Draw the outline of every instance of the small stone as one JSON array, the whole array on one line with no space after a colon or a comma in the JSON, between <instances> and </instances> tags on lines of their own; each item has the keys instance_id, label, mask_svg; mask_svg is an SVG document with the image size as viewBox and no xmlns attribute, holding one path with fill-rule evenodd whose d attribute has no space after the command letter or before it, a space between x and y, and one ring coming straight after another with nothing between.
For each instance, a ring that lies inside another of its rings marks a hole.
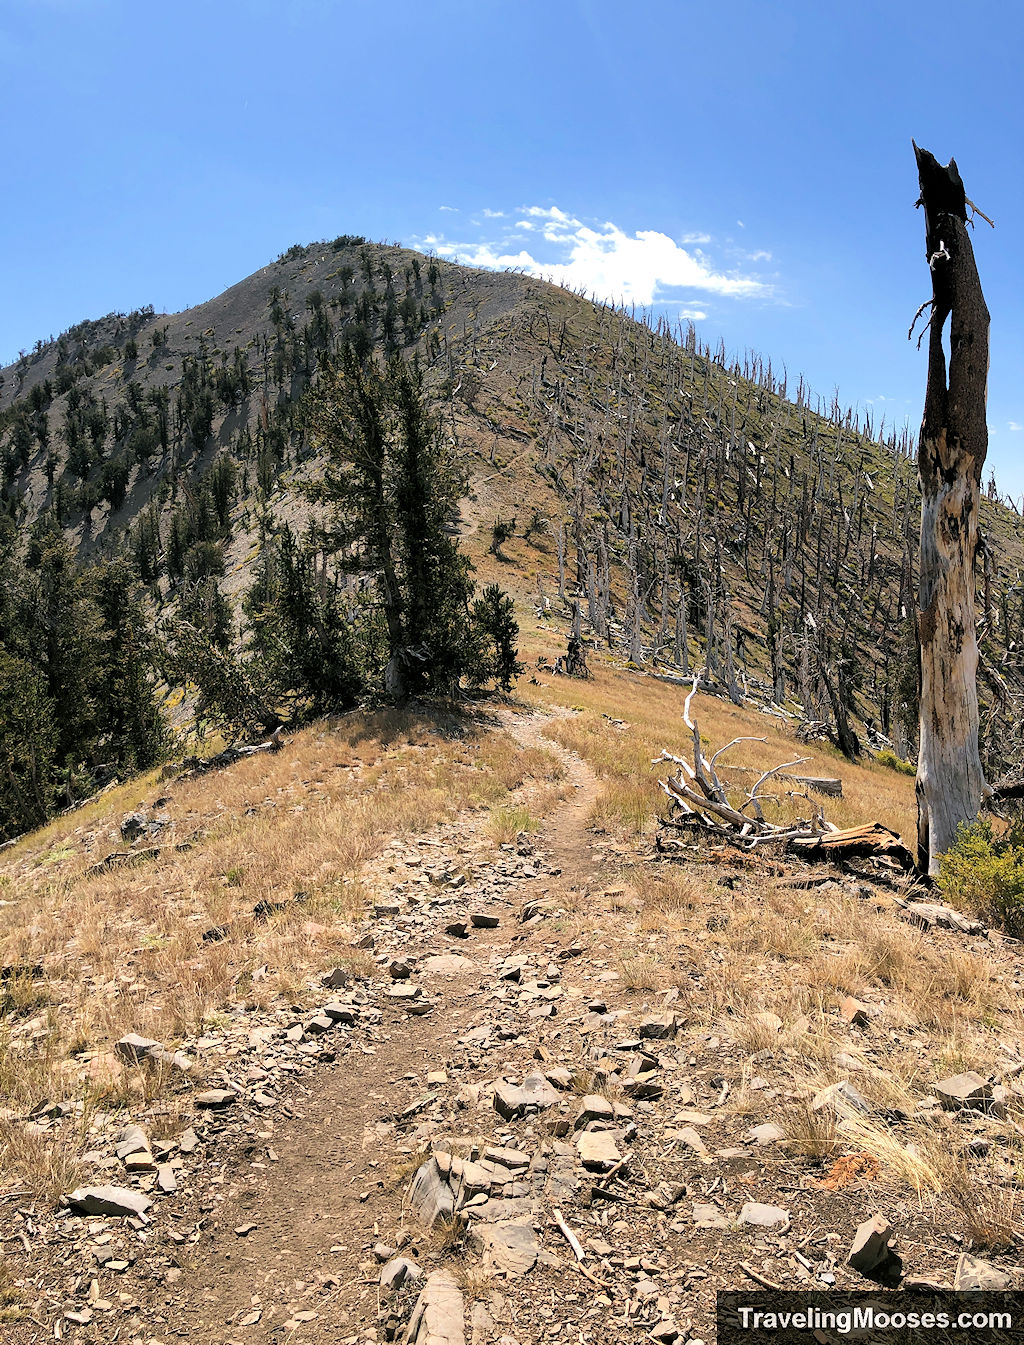
<instances>
[{"instance_id":1,"label":"small stone","mask_svg":"<svg viewBox=\"0 0 1024 1345\"><path fill-rule=\"evenodd\" d=\"M349 982L350 977L348 971L341 967L337 967L322 978L322 983L325 988L338 989L344 988Z\"/></svg>"},{"instance_id":2,"label":"small stone","mask_svg":"<svg viewBox=\"0 0 1024 1345\"><path fill-rule=\"evenodd\" d=\"M851 1026L867 1026L870 1021L870 1013L867 1006L851 996L847 996L842 1003L839 1010L840 1017Z\"/></svg>"},{"instance_id":3,"label":"small stone","mask_svg":"<svg viewBox=\"0 0 1024 1345\"><path fill-rule=\"evenodd\" d=\"M574 1123L575 1128L580 1128L587 1125L593 1121L613 1121L615 1114L613 1104L609 1099L598 1094L591 1094L584 1097L577 1112Z\"/></svg>"},{"instance_id":4,"label":"small stone","mask_svg":"<svg viewBox=\"0 0 1024 1345\"><path fill-rule=\"evenodd\" d=\"M124 1161L126 1172L150 1172L155 1170L156 1164L151 1152L145 1151L136 1151L126 1156Z\"/></svg>"},{"instance_id":5,"label":"small stone","mask_svg":"<svg viewBox=\"0 0 1024 1345\"><path fill-rule=\"evenodd\" d=\"M390 1000L405 1001L417 999L422 995L422 987L406 982L399 982L387 990L386 995Z\"/></svg>"},{"instance_id":6,"label":"small stone","mask_svg":"<svg viewBox=\"0 0 1024 1345\"><path fill-rule=\"evenodd\" d=\"M422 1272L417 1264L408 1258L397 1257L390 1260L382 1267L379 1280L381 1287L387 1291L392 1292L398 1289L408 1282L414 1281L420 1278Z\"/></svg>"},{"instance_id":7,"label":"small stone","mask_svg":"<svg viewBox=\"0 0 1024 1345\"><path fill-rule=\"evenodd\" d=\"M178 1142L178 1147L182 1153L189 1154L193 1152L198 1144L198 1137L194 1129L190 1127L183 1132Z\"/></svg>"},{"instance_id":8,"label":"small stone","mask_svg":"<svg viewBox=\"0 0 1024 1345\"><path fill-rule=\"evenodd\" d=\"M471 923L474 927L484 929L493 929L498 927L500 922L498 916L494 914L485 912L473 912L470 916Z\"/></svg>"},{"instance_id":9,"label":"small stone","mask_svg":"<svg viewBox=\"0 0 1024 1345\"><path fill-rule=\"evenodd\" d=\"M993 1099L992 1086L984 1077L972 1070L949 1078L934 1085L934 1091L938 1096L944 1108L951 1111L966 1108L981 1110L989 1110Z\"/></svg>"},{"instance_id":10,"label":"small stone","mask_svg":"<svg viewBox=\"0 0 1024 1345\"><path fill-rule=\"evenodd\" d=\"M412 975L412 969L409 963L403 960L396 959L390 962L388 966L388 971L393 980L406 980Z\"/></svg>"},{"instance_id":11,"label":"small stone","mask_svg":"<svg viewBox=\"0 0 1024 1345\"><path fill-rule=\"evenodd\" d=\"M852 1268L865 1275L870 1275L891 1257L890 1242L893 1235L893 1230L889 1222L880 1213L860 1224L857 1230L847 1259Z\"/></svg>"},{"instance_id":12,"label":"small stone","mask_svg":"<svg viewBox=\"0 0 1024 1345\"><path fill-rule=\"evenodd\" d=\"M333 1030L336 1021L330 1016L322 1013L313 1017L305 1026L305 1032L311 1036L322 1035Z\"/></svg>"},{"instance_id":13,"label":"small stone","mask_svg":"<svg viewBox=\"0 0 1024 1345\"><path fill-rule=\"evenodd\" d=\"M484 1159L512 1171L517 1171L529 1167L531 1160L528 1154L508 1148L493 1146L488 1146L484 1151Z\"/></svg>"},{"instance_id":14,"label":"small stone","mask_svg":"<svg viewBox=\"0 0 1024 1345\"><path fill-rule=\"evenodd\" d=\"M328 1018L335 1024L340 1024L346 1026L354 1026L356 1022L356 1013L350 1005L333 1002L323 1006L321 1013Z\"/></svg>"},{"instance_id":15,"label":"small stone","mask_svg":"<svg viewBox=\"0 0 1024 1345\"><path fill-rule=\"evenodd\" d=\"M1000 1292L1009 1289L1013 1284L1013 1276L999 1269L990 1263L962 1252L957 1263L954 1279L954 1289L958 1291L972 1290Z\"/></svg>"},{"instance_id":16,"label":"small stone","mask_svg":"<svg viewBox=\"0 0 1024 1345\"><path fill-rule=\"evenodd\" d=\"M453 921L445 927L445 932L448 936L461 939L469 938L468 924L464 921Z\"/></svg>"},{"instance_id":17,"label":"small stone","mask_svg":"<svg viewBox=\"0 0 1024 1345\"><path fill-rule=\"evenodd\" d=\"M638 1036L643 1039L658 1040L671 1039L675 1037L678 1026L678 1021L675 1014L669 1012L661 1014L649 1016L642 1021L637 1030Z\"/></svg>"},{"instance_id":18,"label":"small stone","mask_svg":"<svg viewBox=\"0 0 1024 1345\"><path fill-rule=\"evenodd\" d=\"M241 1237L246 1237L258 1228L258 1224L251 1222L235 1227L234 1231L236 1236Z\"/></svg>"},{"instance_id":19,"label":"small stone","mask_svg":"<svg viewBox=\"0 0 1024 1345\"><path fill-rule=\"evenodd\" d=\"M173 1167L169 1164L160 1164L157 1168L157 1185L161 1192L168 1194L173 1193L177 1191L177 1183Z\"/></svg>"},{"instance_id":20,"label":"small stone","mask_svg":"<svg viewBox=\"0 0 1024 1345\"><path fill-rule=\"evenodd\" d=\"M220 1109L228 1106L237 1101L238 1093L233 1090L215 1088L200 1093L194 1098L196 1106L205 1109Z\"/></svg>"},{"instance_id":21,"label":"small stone","mask_svg":"<svg viewBox=\"0 0 1024 1345\"><path fill-rule=\"evenodd\" d=\"M742 1207L739 1218L739 1223L763 1227L776 1227L782 1225L788 1226L790 1222L790 1212L780 1207L756 1202L746 1202Z\"/></svg>"},{"instance_id":22,"label":"small stone","mask_svg":"<svg viewBox=\"0 0 1024 1345\"><path fill-rule=\"evenodd\" d=\"M770 1123L765 1123L746 1130L746 1137L759 1145L768 1145L780 1142L785 1138L785 1132L777 1125Z\"/></svg>"},{"instance_id":23,"label":"small stone","mask_svg":"<svg viewBox=\"0 0 1024 1345\"><path fill-rule=\"evenodd\" d=\"M819 1091L812 1100L812 1110L817 1111L830 1108L839 1118L848 1118L869 1113L871 1107L855 1087L848 1080L842 1080Z\"/></svg>"}]
</instances>

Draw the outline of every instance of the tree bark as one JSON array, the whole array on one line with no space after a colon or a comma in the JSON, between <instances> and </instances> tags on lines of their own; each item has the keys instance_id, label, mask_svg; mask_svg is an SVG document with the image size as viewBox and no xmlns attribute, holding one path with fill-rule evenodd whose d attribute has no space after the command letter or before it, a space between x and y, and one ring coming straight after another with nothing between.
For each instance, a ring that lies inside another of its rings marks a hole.
<instances>
[{"instance_id":1,"label":"tree bark","mask_svg":"<svg viewBox=\"0 0 1024 1345\"><path fill-rule=\"evenodd\" d=\"M918 802L918 863L923 872L936 873L940 857L954 841L959 825L974 821L988 791L980 758L974 565L977 542L981 474L987 451L986 396L989 318L967 229L967 196L954 159L945 167L915 144L933 293L929 335L927 385L919 448L919 470L922 495L919 598L920 742L916 790ZM950 318L948 374L942 333Z\"/></svg>"}]
</instances>

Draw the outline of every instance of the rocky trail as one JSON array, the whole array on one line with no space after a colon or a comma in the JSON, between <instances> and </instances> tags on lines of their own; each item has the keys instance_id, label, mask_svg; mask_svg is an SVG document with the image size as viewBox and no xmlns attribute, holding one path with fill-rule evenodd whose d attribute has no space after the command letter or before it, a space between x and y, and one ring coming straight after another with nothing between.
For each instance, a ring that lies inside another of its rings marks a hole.
<instances>
[{"instance_id":1,"label":"rocky trail","mask_svg":"<svg viewBox=\"0 0 1024 1345\"><path fill-rule=\"evenodd\" d=\"M55 1218L6 1200L3 1245L18 1269L45 1267L35 1313L7 1328L12 1345L54 1339L240 1345L400 1340L416 1345L526 1345L543 1340L696 1342L713 1336L715 1290L726 1287L863 1288L874 1282L1009 1285L1015 1268L979 1261L934 1221L926 1203L877 1184L878 1163L856 1152L816 1168L785 1144L796 1097L793 1056L780 1047L811 1028L763 1011L740 1038L696 1027L690 998L699 992L703 949L675 947L675 984L654 993L626 972L626 959L665 944L666 934L642 920L626 874L587 828L601 786L583 759L561 748L566 796L536 831L497 848L479 811L385 849L362 876L371 904L353 942L366 961L365 977L339 969L326 981L321 1011L240 1012L194 1045L209 1086L87 1155L100 1178ZM966 1143L986 1145L998 1096L965 1073L921 1106ZM863 1056L836 1056L837 1082L805 1104L820 1132L873 1106L862 1096ZM537 714L506 721L519 742L554 749ZM850 1001L851 1050L870 1031L878 1006ZM760 878L729 872L720 891ZM141 1039L122 1050L157 1050Z\"/></svg>"}]
</instances>

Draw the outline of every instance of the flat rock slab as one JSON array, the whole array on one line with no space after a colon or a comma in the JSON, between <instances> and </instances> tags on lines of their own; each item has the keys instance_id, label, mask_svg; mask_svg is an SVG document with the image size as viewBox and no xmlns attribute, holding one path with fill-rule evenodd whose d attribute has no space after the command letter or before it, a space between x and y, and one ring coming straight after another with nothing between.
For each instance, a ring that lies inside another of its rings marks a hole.
<instances>
[{"instance_id":1,"label":"flat rock slab","mask_svg":"<svg viewBox=\"0 0 1024 1345\"><path fill-rule=\"evenodd\" d=\"M592 1171L605 1172L616 1166L623 1157L616 1144L617 1131L584 1131L579 1134L576 1141L578 1151L584 1167Z\"/></svg>"},{"instance_id":2,"label":"flat rock slab","mask_svg":"<svg viewBox=\"0 0 1024 1345\"><path fill-rule=\"evenodd\" d=\"M781 1142L785 1137L785 1132L778 1126L772 1123L765 1123L750 1128L746 1133L747 1138L762 1146Z\"/></svg>"},{"instance_id":3,"label":"flat rock slab","mask_svg":"<svg viewBox=\"0 0 1024 1345\"><path fill-rule=\"evenodd\" d=\"M428 957L422 962L422 971L432 974L443 976L453 976L465 971L471 971L477 966L471 959L459 954L442 954Z\"/></svg>"},{"instance_id":4,"label":"flat rock slab","mask_svg":"<svg viewBox=\"0 0 1024 1345\"><path fill-rule=\"evenodd\" d=\"M88 1188L79 1188L72 1192L69 1198L69 1202L72 1208L84 1214L128 1217L144 1215L153 1203L140 1192L134 1190L112 1186L100 1186Z\"/></svg>"},{"instance_id":5,"label":"flat rock slab","mask_svg":"<svg viewBox=\"0 0 1024 1345\"><path fill-rule=\"evenodd\" d=\"M220 1089L209 1089L195 1096L195 1106L206 1109L219 1109L233 1104L238 1098L238 1093L232 1090Z\"/></svg>"},{"instance_id":6,"label":"flat rock slab","mask_svg":"<svg viewBox=\"0 0 1024 1345\"><path fill-rule=\"evenodd\" d=\"M955 1111L965 1107L984 1111L990 1107L993 1097L992 1086L984 1077L972 1070L948 1078L934 1085L934 1091L946 1109Z\"/></svg>"},{"instance_id":7,"label":"flat rock slab","mask_svg":"<svg viewBox=\"0 0 1024 1345\"><path fill-rule=\"evenodd\" d=\"M405 1336L405 1345L465 1345L464 1314L463 1296L455 1280L446 1271L435 1271L428 1278L415 1305Z\"/></svg>"},{"instance_id":8,"label":"flat rock slab","mask_svg":"<svg viewBox=\"0 0 1024 1345\"><path fill-rule=\"evenodd\" d=\"M692 1216L698 1228L707 1229L724 1229L732 1227L732 1221L716 1206L712 1204L699 1202L692 1205Z\"/></svg>"},{"instance_id":9,"label":"flat rock slab","mask_svg":"<svg viewBox=\"0 0 1024 1345\"><path fill-rule=\"evenodd\" d=\"M542 1074L531 1074L526 1077L520 1086L502 1082L495 1087L494 1098L494 1108L505 1120L512 1120L523 1116L532 1111L540 1110L556 1104L559 1100L559 1094Z\"/></svg>"},{"instance_id":10,"label":"flat rock slab","mask_svg":"<svg viewBox=\"0 0 1024 1345\"><path fill-rule=\"evenodd\" d=\"M130 1063L137 1063L149 1056L155 1051L163 1051L163 1044L156 1040L147 1038L135 1033L129 1033L114 1044L114 1052L122 1059Z\"/></svg>"},{"instance_id":11,"label":"flat rock slab","mask_svg":"<svg viewBox=\"0 0 1024 1345\"><path fill-rule=\"evenodd\" d=\"M120 1159L124 1159L133 1154L141 1152L150 1153L150 1141L145 1131L139 1125L130 1125L122 1131L115 1150L116 1156Z\"/></svg>"},{"instance_id":12,"label":"flat rock slab","mask_svg":"<svg viewBox=\"0 0 1024 1345\"><path fill-rule=\"evenodd\" d=\"M790 1213L783 1208L757 1202L747 1202L742 1207L739 1218L739 1223L769 1228L790 1225Z\"/></svg>"},{"instance_id":13,"label":"flat rock slab","mask_svg":"<svg viewBox=\"0 0 1024 1345\"><path fill-rule=\"evenodd\" d=\"M492 1266L514 1278L527 1273L536 1263L540 1248L536 1234L530 1224L517 1222L474 1225L470 1237L471 1244L483 1253L485 1268Z\"/></svg>"},{"instance_id":14,"label":"flat rock slab","mask_svg":"<svg viewBox=\"0 0 1024 1345\"><path fill-rule=\"evenodd\" d=\"M498 915L487 912L475 912L470 914L470 920L472 925L477 928L488 929L493 929L498 927L501 919Z\"/></svg>"},{"instance_id":15,"label":"flat rock slab","mask_svg":"<svg viewBox=\"0 0 1024 1345\"><path fill-rule=\"evenodd\" d=\"M591 1094L583 1098L573 1124L577 1128L585 1126L594 1121L601 1121L610 1122L614 1120L615 1110L611 1100L601 1095Z\"/></svg>"}]
</instances>

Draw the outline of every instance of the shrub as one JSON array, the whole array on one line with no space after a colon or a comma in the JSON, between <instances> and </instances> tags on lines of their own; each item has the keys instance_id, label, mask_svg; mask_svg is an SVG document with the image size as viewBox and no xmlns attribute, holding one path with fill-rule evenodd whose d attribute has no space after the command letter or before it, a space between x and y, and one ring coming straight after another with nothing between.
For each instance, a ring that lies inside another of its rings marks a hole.
<instances>
[{"instance_id":1,"label":"shrub","mask_svg":"<svg viewBox=\"0 0 1024 1345\"><path fill-rule=\"evenodd\" d=\"M881 765L903 775L916 776L916 765L911 761L902 759L892 750L887 748L879 751L874 759Z\"/></svg>"},{"instance_id":2,"label":"shrub","mask_svg":"<svg viewBox=\"0 0 1024 1345\"><path fill-rule=\"evenodd\" d=\"M1018 823L1002 836L994 837L990 821L960 826L955 844L942 856L937 883L941 892L952 905L1000 927L1013 937L1024 937L1024 828Z\"/></svg>"}]
</instances>

